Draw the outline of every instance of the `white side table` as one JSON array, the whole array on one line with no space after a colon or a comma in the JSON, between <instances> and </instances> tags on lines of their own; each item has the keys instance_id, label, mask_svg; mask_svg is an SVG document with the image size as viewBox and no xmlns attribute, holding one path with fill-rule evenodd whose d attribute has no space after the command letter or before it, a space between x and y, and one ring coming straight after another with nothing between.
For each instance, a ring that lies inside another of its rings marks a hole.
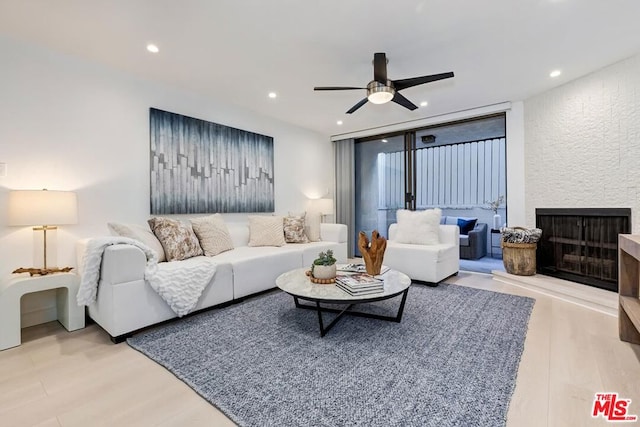
<instances>
[{"instance_id":1,"label":"white side table","mask_svg":"<svg viewBox=\"0 0 640 427\"><path fill-rule=\"evenodd\" d=\"M76 299L79 286L78 275L71 273L56 273L42 276L12 275L0 284L0 350L21 345L21 324L20 301L22 296L26 294L48 290L57 289L57 320L69 331L85 328L85 311L83 306L78 306Z\"/></svg>"}]
</instances>

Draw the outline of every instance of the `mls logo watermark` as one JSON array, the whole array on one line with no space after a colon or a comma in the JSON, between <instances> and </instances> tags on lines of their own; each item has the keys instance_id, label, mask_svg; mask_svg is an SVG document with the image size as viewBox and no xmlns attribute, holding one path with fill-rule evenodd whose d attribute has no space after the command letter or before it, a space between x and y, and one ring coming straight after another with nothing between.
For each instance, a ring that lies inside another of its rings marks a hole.
<instances>
[{"instance_id":1,"label":"mls logo watermark","mask_svg":"<svg viewBox=\"0 0 640 427\"><path fill-rule=\"evenodd\" d=\"M618 398L618 393L596 393L593 405L592 416L594 418L602 417L606 420L612 422L634 422L638 419L637 415L632 415L628 414L631 399Z\"/></svg>"}]
</instances>

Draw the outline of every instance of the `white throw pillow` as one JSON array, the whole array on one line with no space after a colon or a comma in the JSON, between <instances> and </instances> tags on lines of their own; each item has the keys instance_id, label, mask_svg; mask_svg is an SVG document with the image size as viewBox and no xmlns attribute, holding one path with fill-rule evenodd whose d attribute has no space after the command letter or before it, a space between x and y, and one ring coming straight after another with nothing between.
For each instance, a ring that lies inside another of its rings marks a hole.
<instances>
[{"instance_id":1,"label":"white throw pillow","mask_svg":"<svg viewBox=\"0 0 640 427\"><path fill-rule=\"evenodd\" d=\"M283 216L248 216L249 226L249 241L248 246L283 246L286 244L284 236L283 220Z\"/></svg>"},{"instance_id":2,"label":"white throw pillow","mask_svg":"<svg viewBox=\"0 0 640 427\"><path fill-rule=\"evenodd\" d=\"M430 245L439 244L439 230L441 215L441 210L438 208L421 211L411 211L402 209L397 211L397 225L396 241L400 243Z\"/></svg>"},{"instance_id":3,"label":"white throw pillow","mask_svg":"<svg viewBox=\"0 0 640 427\"><path fill-rule=\"evenodd\" d=\"M163 262L167 260L162 245L155 235L148 226L144 226L133 224L126 224L113 222L109 222L107 225L111 233L118 236L130 238L139 241L157 253L158 257L158 262Z\"/></svg>"},{"instance_id":4,"label":"white throw pillow","mask_svg":"<svg viewBox=\"0 0 640 427\"><path fill-rule=\"evenodd\" d=\"M321 214L314 212L308 212L305 219L305 233L308 238L310 242L316 242L321 241L321 234L320 230L321 218Z\"/></svg>"},{"instance_id":5,"label":"white throw pillow","mask_svg":"<svg viewBox=\"0 0 640 427\"><path fill-rule=\"evenodd\" d=\"M208 216L190 219L194 231L206 256L214 256L234 248L231 236L222 216L218 214Z\"/></svg>"}]
</instances>

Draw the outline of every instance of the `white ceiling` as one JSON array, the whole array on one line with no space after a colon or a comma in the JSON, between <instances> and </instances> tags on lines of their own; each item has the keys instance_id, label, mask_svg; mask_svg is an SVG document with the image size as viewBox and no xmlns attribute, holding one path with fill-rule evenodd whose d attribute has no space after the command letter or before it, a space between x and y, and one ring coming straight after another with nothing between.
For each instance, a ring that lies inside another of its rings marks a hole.
<instances>
[{"instance_id":1,"label":"white ceiling","mask_svg":"<svg viewBox=\"0 0 640 427\"><path fill-rule=\"evenodd\" d=\"M371 0L0 0L0 34L39 44L125 70L135 75L238 105L330 136L507 101L522 100L640 52L640 0L398 0L394 2ZM412 112L394 103L375 105L369 103L350 116L344 113L366 95L365 91L313 92L313 86L364 86L373 78L373 52L387 52L389 78L396 79L453 71L455 78L407 89L401 92L416 104L427 100L430 105ZM144 47L151 41L161 48L157 55L149 54ZM558 79L549 78L549 71L558 68L564 72ZM267 98L268 91L278 92L276 100Z\"/></svg>"}]
</instances>

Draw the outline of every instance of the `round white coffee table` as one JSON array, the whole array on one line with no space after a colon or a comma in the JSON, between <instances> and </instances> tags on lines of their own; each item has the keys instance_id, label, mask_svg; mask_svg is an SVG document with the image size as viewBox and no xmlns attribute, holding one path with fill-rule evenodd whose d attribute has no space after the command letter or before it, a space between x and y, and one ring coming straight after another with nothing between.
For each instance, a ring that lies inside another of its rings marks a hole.
<instances>
[{"instance_id":1,"label":"round white coffee table","mask_svg":"<svg viewBox=\"0 0 640 427\"><path fill-rule=\"evenodd\" d=\"M317 311L321 338L346 314L359 317L363 317L397 322L401 322L408 291L411 284L411 279L403 273L393 270L389 270L381 276L384 280L384 289L381 293L353 296L333 284L318 284L312 283L306 273L307 268L301 268L284 273L276 279L276 286L293 297L296 308L309 309ZM401 295L403 296L396 316L384 316L371 313L356 311L352 309L355 305L389 299ZM339 313L325 328L322 316L323 312ZM324 307L320 304L347 304L346 308L341 310L329 307ZM314 304L301 304L300 300L308 301Z\"/></svg>"}]
</instances>

